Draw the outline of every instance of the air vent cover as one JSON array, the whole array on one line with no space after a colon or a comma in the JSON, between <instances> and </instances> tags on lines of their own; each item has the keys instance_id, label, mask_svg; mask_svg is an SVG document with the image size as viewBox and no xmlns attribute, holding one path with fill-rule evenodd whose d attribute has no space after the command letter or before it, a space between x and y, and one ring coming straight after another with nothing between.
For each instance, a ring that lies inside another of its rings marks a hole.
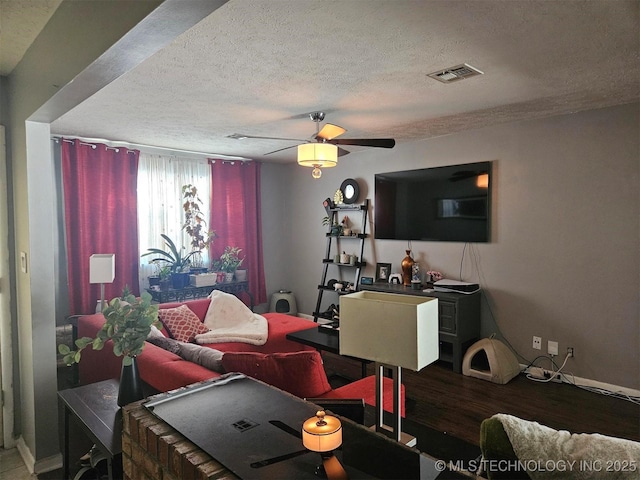
<instances>
[{"instance_id":1,"label":"air vent cover","mask_svg":"<svg viewBox=\"0 0 640 480\"><path fill-rule=\"evenodd\" d=\"M483 74L483 72L465 63L460 65L441 70L428 74L428 76L444 83L448 83Z\"/></svg>"}]
</instances>

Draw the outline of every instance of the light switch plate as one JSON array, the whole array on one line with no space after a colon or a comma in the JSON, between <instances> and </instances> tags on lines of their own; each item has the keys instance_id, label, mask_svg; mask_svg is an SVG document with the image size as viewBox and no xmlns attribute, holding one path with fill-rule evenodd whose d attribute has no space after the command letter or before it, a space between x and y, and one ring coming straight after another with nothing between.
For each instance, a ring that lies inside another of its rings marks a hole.
<instances>
[{"instance_id":1,"label":"light switch plate","mask_svg":"<svg viewBox=\"0 0 640 480\"><path fill-rule=\"evenodd\" d=\"M27 273L27 256L26 252L20 252L20 261L21 269L22 273Z\"/></svg>"}]
</instances>

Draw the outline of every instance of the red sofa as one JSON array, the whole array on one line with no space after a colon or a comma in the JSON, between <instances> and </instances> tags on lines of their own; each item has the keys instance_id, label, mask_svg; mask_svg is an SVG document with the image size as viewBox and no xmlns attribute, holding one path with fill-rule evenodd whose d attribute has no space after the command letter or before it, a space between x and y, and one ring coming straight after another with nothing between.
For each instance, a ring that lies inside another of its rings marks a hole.
<instances>
[{"instance_id":1,"label":"red sofa","mask_svg":"<svg viewBox=\"0 0 640 480\"><path fill-rule=\"evenodd\" d=\"M336 389L331 388L327 379L320 354L313 348L286 339L286 333L313 328L314 324L302 318L278 313L267 313L263 315L268 320L268 341L260 346L239 342L202 345L224 352L221 363L224 368L222 372L213 371L146 341L142 354L136 357L141 377L148 385L161 392L173 390L187 385L219 376L225 372L236 371L250 376L300 397L349 398L363 398L366 404L375 405L375 376L370 376ZM102 350L84 349L79 366L79 377L81 385L111 378L119 378L122 359L114 355L112 343L108 341ZM101 313L81 317L78 321L78 337L95 337L105 320ZM200 299L179 303L160 304L161 310L186 305L201 321L205 318L210 299ZM387 410L391 410L392 401L392 381L385 378L384 405ZM404 416L404 390L403 386L401 407ZM168 332L163 328L163 333L168 336Z\"/></svg>"}]
</instances>

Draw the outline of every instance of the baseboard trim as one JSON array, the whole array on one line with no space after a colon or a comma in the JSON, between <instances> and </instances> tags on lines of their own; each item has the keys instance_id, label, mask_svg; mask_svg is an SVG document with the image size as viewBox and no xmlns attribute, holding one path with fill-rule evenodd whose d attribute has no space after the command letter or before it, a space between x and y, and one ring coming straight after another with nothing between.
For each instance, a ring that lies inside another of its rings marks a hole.
<instances>
[{"instance_id":1,"label":"baseboard trim","mask_svg":"<svg viewBox=\"0 0 640 480\"><path fill-rule=\"evenodd\" d=\"M22 436L20 436L16 443L16 447L21 456L24 463L26 467L30 474L34 473L35 460L30 450L26 444Z\"/></svg>"},{"instance_id":2,"label":"baseboard trim","mask_svg":"<svg viewBox=\"0 0 640 480\"><path fill-rule=\"evenodd\" d=\"M30 474L40 474L63 468L63 459L61 454L59 453L43 459L36 462L30 450L26 444L22 436L20 436L16 443L16 447L26 467Z\"/></svg>"},{"instance_id":3,"label":"baseboard trim","mask_svg":"<svg viewBox=\"0 0 640 480\"><path fill-rule=\"evenodd\" d=\"M571 376L562 374L562 383L566 383L571 385L575 385L579 387L585 387L601 389L617 394L633 397L640 397L640 390L616 385L571 375ZM520 363L521 371L523 371L529 366Z\"/></svg>"},{"instance_id":4,"label":"baseboard trim","mask_svg":"<svg viewBox=\"0 0 640 480\"><path fill-rule=\"evenodd\" d=\"M41 460L37 461L34 468L36 474L40 474L60 469L63 467L63 460L62 455L59 453Z\"/></svg>"}]
</instances>

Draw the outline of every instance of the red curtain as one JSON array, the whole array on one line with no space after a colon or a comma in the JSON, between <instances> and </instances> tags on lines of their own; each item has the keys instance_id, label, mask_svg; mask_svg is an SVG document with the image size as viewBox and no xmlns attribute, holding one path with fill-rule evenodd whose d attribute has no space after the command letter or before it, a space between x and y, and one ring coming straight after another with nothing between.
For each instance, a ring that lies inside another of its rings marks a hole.
<instances>
[{"instance_id":1,"label":"red curtain","mask_svg":"<svg viewBox=\"0 0 640 480\"><path fill-rule=\"evenodd\" d=\"M240 247L245 258L242 266L248 270L249 289L253 296L256 304L267 302L264 274L261 224L260 187L260 162L232 162L217 160L210 160L212 189L211 190L211 215L209 225L219 235L213 245L211 253L213 259L218 258L223 252L226 246L235 246Z\"/></svg>"},{"instance_id":2,"label":"red curtain","mask_svg":"<svg viewBox=\"0 0 640 480\"><path fill-rule=\"evenodd\" d=\"M116 149L100 144L94 145L61 139L61 156L62 160L70 310L71 315L93 313L100 296L100 284L89 284L89 259L92 254L115 253L116 269L114 282L105 286L105 299L109 300L120 295L126 284L135 296L139 294L138 266L139 262L137 225L137 175L139 152L122 148Z\"/></svg>"}]
</instances>

